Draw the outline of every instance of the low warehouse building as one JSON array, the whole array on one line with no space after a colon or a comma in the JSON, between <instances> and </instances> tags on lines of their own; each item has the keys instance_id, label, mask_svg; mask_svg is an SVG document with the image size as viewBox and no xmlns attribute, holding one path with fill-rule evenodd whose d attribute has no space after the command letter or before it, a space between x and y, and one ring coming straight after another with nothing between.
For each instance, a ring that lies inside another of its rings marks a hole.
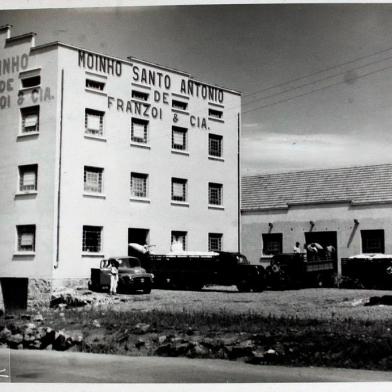
<instances>
[{"instance_id":1,"label":"low warehouse building","mask_svg":"<svg viewBox=\"0 0 392 392\"><path fill-rule=\"evenodd\" d=\"M341 269L339 259L362 253L383 253L392 254L392 164L377 165L293 172L247 176L242 178L242 251L252 262L257 262L261 257L282 252L293 252L293 248L298 241L303 251L305 244L316 242L325 247L331 245L336 249L337 271L340 275Z\"/></svg>"}]
</instances>

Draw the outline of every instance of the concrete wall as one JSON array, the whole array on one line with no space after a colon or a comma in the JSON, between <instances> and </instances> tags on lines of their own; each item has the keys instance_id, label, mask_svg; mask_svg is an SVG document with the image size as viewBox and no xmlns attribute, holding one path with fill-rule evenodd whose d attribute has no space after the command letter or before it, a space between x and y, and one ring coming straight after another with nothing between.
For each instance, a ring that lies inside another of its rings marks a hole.
<instances>
[{"instance_id":1,"label":"concrete wall","mask_svg":"<svg viewBox=\"0 0 392 392\"><path fill-rule=\"evenodd\" d=\"M263 250L262 234L270 233L283 233L283 252L292 252L295 242L299 241L302 247L305 241L305 232L311 231L316 232L337 231L337 253L338 259L351 256L362 252L361 235L361 230L384 229L385 243L385 253L392 254L392 216L391 205L357 206L352 206L348 204L327 204L325 205L303 206L290 207L286 210L281 210L257 212L242 212L242 252L254 262L259 260ZM359 220L359 225L354 225L354 219ZM270 232L269 223L274 224ZM311 230L310 221L315 223Z\"/></svg>"},{"instance_id":2,"label":"concrete wall","mask_svg":"<svg viewBox=\"0 0 392 392\"><path fill-rule=\"evenodd\" d=\"M3 67L0 76L0 85L3 85L0 94L0 101L4 103L4 96L8 103L0 108L0 128L1 132L0 155L0 176L1 180L0 203L0 277L28 277L46 278L51 277L53 266L56 169L55 164L57 129L57 57L54 51L38 52L30 51L34 42L34 37L30 36L6 43L6 39L9 35L9 30L3 28L0 32L0 61L10 59L19 59L19 66L8 72ZM18 194L18 183L19 179L18 166L26 164L38 164L38 193ZM21 121L20 108L40 105L40 117L39 134L20 137ZM17 252L17 236L16 225L36 224L36 246L34 253ZM40 68L41 82L40 92L21 88L20 72ZM4 92L4 83L9 85ZM18 96L22 92L23 98Z\"/></svg>"},{"instance_id":3,"label":"concrete wall","mask_svg":"<svg viewBox=\"0 0 392 392\"><path fill-rule=\"evenodd\" d=\"M188 231L188 250L206 251L208 246L208 232L223 233L223 246L225 250L237 250L237 214L237 118L240 108L240 95L224 91L223 123L208 120L208 101L201 98L189 97L189 115L173 112L171 105L172 93L180 93L180 79L189 79L186 75L137 63L123 62L121 76L98 72L79 65L77 50L67 47L59 47L60 70L64 68L64 100L60 226L60 257L58 267L55 271L55 279L89 277L91 267L98 265L100 258L116 255L126 255L128 251L128 228L150 229L150 243L157 246L152 250L159 252L169 252L172 230ZM171 77L171 89L145 83L151 90L146 90L152 97L158 92L162 98L165 92L169 103L150 101L151 105L162 111L162 119L149 116L134 116L150 120L148 149L130 145L131 114L117 108L117 97L125 102L131 99L132 66L159 71ZM86 197L83 192L83 169L85 165L104 168L104 197ZM82 225L103 226L103 251L96 255L82 253ZM85 107L105 112L103 140L87 138L84 133ZM130 200L130 171L149 174L149 202L139 202ZM171 204L171 177L188 178L188 205L180 206ZM188 128L188 155L176 154L171 151L171 133L172 125ZM208 206L208 182L223 183L223 209L210 209ZM208 159L208 132L223 135L223 160ZM92 76L86 71L101 75L106 84L104 94L85 90L85 79ZM191 115L206 119L207 130L190 124ZM178 120L174 122L174 114Z\"/></svg>"}]
</instances>

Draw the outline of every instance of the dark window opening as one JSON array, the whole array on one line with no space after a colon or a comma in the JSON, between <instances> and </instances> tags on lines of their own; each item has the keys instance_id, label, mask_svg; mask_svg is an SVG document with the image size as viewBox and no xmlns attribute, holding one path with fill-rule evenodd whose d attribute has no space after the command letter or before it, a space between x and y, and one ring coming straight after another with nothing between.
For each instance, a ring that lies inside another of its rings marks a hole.
<instances>
[{"instance_id":1,"label":"dark window opening","mask_svg":"<svg viewBox=\"0 0 392 392\"><path fill-rule=\"evenodd\" d=\"M86 88L88 88L96 90L103 91L106 83L98 81L89 79L86 79Z\"/></svg>"},{"instance_id":2,"label":"dark window opening","mask_svg":"<svg viewBox=\"0 0 392 392\"><path fill-rule=\"evenodd\" d=\"M147 93L135 90L132 90L132 98L138 99L143 101L147 101L149 96L149 94Z\"/></svg>"},{"instance_id":3,"label":"dark window opening","mask_svg":"<svg viewBox=\"0 0 392 392\"><path fill-rule=\"evenodd\" d=\"M362 253L385 253L385 249L384 230L361 230L362 248Z\"/></svg>"},{"instance_id":4,"label":"dark window opening","mask_svg":"<svg viewBox=\"0 0 392 392\"><path fill-rule=\"evenodd\" d=\"M223 112L221 111L216 110L212 109L209 109L208 113L209 117L214 118L221 119L223 116Z\"/></svg>"},{"instance_id":5,"label":"dark window opening","mask_svg":"<svg viewBox=\"0 0 392 392\"><path fill-rule=\"evenodd\" d=\"M21 79L22 87L25 88L36 87L40 85L41 81L41 77L39 76L31 76L33 77L28 77Z\"/></svg>"},{"instance_id":6,"label":"dark window opening","mask_svg":"<svg viewBox=\"0 0 392 392\"><path fill-rule=\"evenodd\" d=\"M263 245L263 254L266 255L274 255L282 253L282 246L283 238L282 233L274 233L272 234L264 234L262 235Z\"/></svg>"},{"instance_id":7,"label":"dark window opening","mask_svg":"<svg viewBox=\"0 0 392 392\"><path fill-rule=\"evenodd\" d=\"M186 111L188 106L188 103L186 102L176 100L172 100L172 108L177 109L178 109Z\"/></svg>"}]
</instances>

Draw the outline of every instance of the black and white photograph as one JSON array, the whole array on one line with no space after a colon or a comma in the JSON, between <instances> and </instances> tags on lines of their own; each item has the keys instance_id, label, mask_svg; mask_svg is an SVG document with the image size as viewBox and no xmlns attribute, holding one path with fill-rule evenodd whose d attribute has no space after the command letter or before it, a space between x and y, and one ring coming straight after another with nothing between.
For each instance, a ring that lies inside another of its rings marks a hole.
<instances>
[{"instance_id":1,"label":"black and white photograph","mask_svg":"<svg viewBox=\"0 0 392 392\"><path fill-rule=\"evenodd\" d=\"M285 387L364 388L387 390L392 374L392 3L328 3L191 1L6 1L0 9L0 383L30 388L41 383L62 384L67 391L80 384L99 389L99 384L122 385L183 385L199 388L236 385Z\"/></svg>"}]
</instances>

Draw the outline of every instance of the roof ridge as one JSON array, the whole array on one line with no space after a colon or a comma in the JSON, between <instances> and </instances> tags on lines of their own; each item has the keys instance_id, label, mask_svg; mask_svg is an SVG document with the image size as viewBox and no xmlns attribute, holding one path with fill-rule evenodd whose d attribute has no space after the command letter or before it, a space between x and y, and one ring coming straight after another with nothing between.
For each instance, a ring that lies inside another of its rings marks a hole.
<instances>
[{"instance_id":1,"label":"roof ridge","mask_svg":"<svg viewBox=\"0 0 392 392\"><path fill-rule=\"evenodd\" d=\"M305 174L311 173L330 172L343 170L354 169L367 168L386 167L392 166L392 163L382 163L384 164L364 165L360 165L348 166L333 168L313 169L288 171L272 173L266 173L243 176L242 175L242 179L251 178L257 178L267 176L279 175L292 174L307 173Z\"/></svg>"}]
</instances>

